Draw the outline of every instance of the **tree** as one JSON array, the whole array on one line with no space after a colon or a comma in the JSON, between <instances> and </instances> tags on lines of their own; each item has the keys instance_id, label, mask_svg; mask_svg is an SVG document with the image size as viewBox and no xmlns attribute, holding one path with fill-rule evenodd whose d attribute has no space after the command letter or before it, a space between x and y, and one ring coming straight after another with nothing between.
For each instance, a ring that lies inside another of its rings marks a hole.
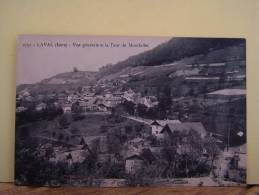
<instances>
[{"instance_id":1,"label":"tree","mask_svg":"<svg viewBox=\"0 0 259 195\"><path fill-rule=\"evenodd\" d=\"M80 108L79 102L74 102L76 103L73 103L71 107L71 111L74 113L81 113L82 111L81 106Z\"/></svg>"},{"instance_id":2,"label":"tree","mask_svg":"<svg viewBox=\"0 0 259 195\"><path fill-rule=\"evenodd\" d=\"M19 140L19 142L16 142L16 161L15 165L16 181L18 184L29 185L48 185L46 184L52 185L52 182L55 181L59 184L64 183L64 174L66 174L67 167L66 163L61 163L55 164L48 161L47 158L52 157L53 153L52 149L46 151L46 156L40 155L40 149L36 140L29 138L25 140Z\"/></svg>"},{"instance_id":3,"label":"tree","mask_svg":"<svg viewBox=\"0 0 259 195\"><path fill-rule=\"evenodd\" d=\"M159 98L158 110L159 112L160 118L164 118L169 115L170 115L171 111L172 102L171 95L171 89L169 85L168 85L164 87L162 95Z\"/></svg>"},{"instance_id":4,"label":"tree","mask_svg":"<svg viewBox=\"0 0 259 195\"><path fill-rule=\"evenodd\" d=\"M124 107L127 113L129 113L131 115L135 114L134 113L134 108L135 104L133 102L129 101L128 102L127 100L122 103L122 104Z\"/></svg>"},{"instance_id":5,"label":"tree","mask_svg":"<svg viewBox=\"0 0 259 195\"><path fill-rule=\"evenodd\" d=\"M77 86L77 90L80 94L82 92L83 88L84 87L80 86L78 88Z\"/></svg>"},{"instance_id":6,"label":"tree","mask_svg":"<svg viewBox=\"0 0 259 195\"><path fill-rule=\"evenodd\" d=\"M125 137L124 140L121 138L123 138L123 134L122 136L119 129L118 131L113 131L108 133L107 138L107 142L108 152L111 153L119 153L121 148L117 146L123 145L122 144L122 140L123 141L125 141Z\"/></svg>"},{"instance_id":7,"label":"tree","mask_svg":"<svg viewBox=\"0 0 259 195\"><path fill-rule=\"evenodd\" d=\"M132 126L128 125L127 126L126 124L125 129L126 134L131 134L133 130Z\"/></svg>"},{"instance_id":8,"label":"tree","mask_svg":"<svg viewBox=\"0 0 259 195\"><path fill-rule=\"evenodd\" d=\"M55 155L53 147L51 146L52 147L47 147L45 151L45 156L46 160L48 160L52 157L55 157Z\"/></svg>"},{"instance_id":9,"label":"tree","mask_svg":"<svg viewBox=\"0 0 259 195\"><path fill-rule=\"evenodd\" d=\"M58 139L58 140L62 141L64 137L65 136L61 133L60 132Z\"/></svg>"},{"instance_id":10,"label":"tree","mask_svg":"<svg viewBox=\"0 0 259 195\"><path fill-rule=\"evenodd\" d=\"M155 107L148 108L147 112L146 113L147 118L154 119L160 118L159 117L157 112L158 108L157 106L153 106Z\"/></svg>"},{"instance_id":11,"label":"tree","mask_svg":"<svg viewBox=\"0 0 259 195\"><path fill-rule=\"evenodd\" d=\"M174 147L167 147L163 148L161 152L162 152L161 158L162 156L162 158L166 163L165 169L163 171L162 175L166 177L168 177L170 178L175 176L176 172L177 159L177 155L176 148Z\"/></svg>"},{"instance_id":12,"label":"tree","mask_svg":"<svg viewBox=\"0 0 259 195\"><path fill-rule=\"evenodd\" d=\"M215 159L216 159L220 152L220 150L218 146L215 138L213 137L207 137L206 141L205 139L205 143L204 145L207 152L209 156L210 162L211 162L210 165L210 171L213 171L213 167Z\"/></svg>"},{"instance_id":13,"label":"tree","mask_svg":"<svg viewBox=\"0 0 259 195\"><path fill-rule=\"evenodd\" d=\"M70 122L70 118L68 114L63 114L59 119L58 121L60 128L64 128L63 129L68 127L69 126L71 121Z\"/></svg>"},{"instance_id":14,"label":"tree","mask_svg":"<svg viewBox=\"0 0 259 195\"><path fill-rule=\"evenodd\" d=\"M147 107L143 104L137 104L137 111L138 115L143 117L146 116L147 112Z\"/></svg>"},{"instance_id":15,"label":"tree","mask_svg":"<svg viewBox=\"0 0 259 195\"><path fill-rule=\"evenodd\" d=\"M110 163L110 164L107 175L105 175L107 179L108 178L123 178L125 175L125 169L123 164L116 164Z\"/></svg>"},{"instance_id":16,"label":"tree","mask_svg":"<svg viewBox=\"0 0 259 195\"><path fill-rule=\"evenodd\" d=\"M144 148L142 151L141 155L150 165L153 161L157 160L156 159L152 153L150 149Z\"/></svg>"}]
</instances>

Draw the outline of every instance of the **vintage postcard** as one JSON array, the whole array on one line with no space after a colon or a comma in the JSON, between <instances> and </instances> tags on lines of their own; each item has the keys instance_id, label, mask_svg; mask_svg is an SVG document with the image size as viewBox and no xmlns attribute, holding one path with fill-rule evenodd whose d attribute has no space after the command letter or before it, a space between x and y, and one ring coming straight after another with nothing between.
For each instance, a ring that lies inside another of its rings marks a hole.
<instances>
[{"instance_id":1,"label":"vintage postcard","mask_svg":"<svg viewBox=\"0 0 259 195\"><path fill-rule=\"evenodd\" d=\"M23 35L18 37L17 50L16 113L15 178L16 185L57 186L69 185L78 186L116 187L131 186L234 186L246 184L246 40L237 38L205 38L110 36L55 36Z\"/></svg>"}]
</instances>

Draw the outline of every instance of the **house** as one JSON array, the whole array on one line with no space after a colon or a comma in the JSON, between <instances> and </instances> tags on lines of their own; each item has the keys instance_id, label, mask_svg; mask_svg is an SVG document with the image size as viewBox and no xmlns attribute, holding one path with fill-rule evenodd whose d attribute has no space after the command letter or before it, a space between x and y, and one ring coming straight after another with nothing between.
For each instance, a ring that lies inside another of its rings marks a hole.
<instances>
[{"instance_id":1,"label":"house","mask_svg":"<svg viewBox=\"0 0 259 195\"><path fill-rule=\"evenodd\" d=\"M27 110L27 108L22 106L20 106L16 108L16 112L18 113L23 112Z\"/></svg>"},{"instance_id":2,"label":"house","mask_svg":"<svg viewBox=\"0 0 259 195\"><path fill-rule=\"evenodd\" d=\"M238 181L244 183L245 183L246 169L246 153L236 152L232 151L234 152L231 156L228 163L228 167L225 171L225 177L231 181Z\"/></svg>"},{"instance_id":3,"label":"house","mask_svg":"<svg viewBox=\"0 0 259 195\"><path fill-rule=\"evenodd\" d=\"M109 108L108 107L101 103L102 104L98 104L98 110L103 112L107 112Z\"/></svg>"},{"instance_id":4,"label":"house","mask_svg":"<svg viewBox=\"0 0 259 195\"><path fill-rule=\"evenodd\" d=\"M99 95L97 96L95 96L95 101L96 99L95 104L97 105L102 104L104 100L103 101L103 96Z\"/></svg>"},{"instance_id":5,"label":"house","mask_svg":"<svg viewBox=\"0 0 259 195\"><path fill-rule=\"evenodd\" d=\"M178 124L182 123L178 120L157 120L153 121L150 125L151 125L152 132L152 136L153 135L157 137L160 136L160 135L161 130L165 127L165 125L170 123L174 124Z\"/></svg>"},{"instance_id":6,"label":"house","mask_svg":"<svg viewBox=\"0 0 259 195\"><path fill-rule=\"evenodd\" d=\"M67 101L70 102L74 101L73 100L73 96L72 95L68 95L67 97Z\"/></svg>"},{"instance_id":7,"label":"house","mask_svg":"<svg viewBox=\"0 0 259 195\"><path fill-rule=\"evenodd\" d=\"M151 107L158 105L159 102L158 101L156 97L154 96L146 96L145 98L147 99L150 104Z\"/></svg>"},{"instance_id":8,"label":"house","mask_svg":"<svg viewBox=\"0 0 259 195\"><path fill-rule=\"evenodd\" d=\"M142 104L149 108L154 106L153 105L153 104L151 100L146 97L142 97L138 99L137 103Z\"/></svg>"},{"instance_id":9,"label":"house","mask_svg":"<svg viewBox=\"0 0 259 195\"><path fill-rule=\"evenodd\" d=\"M166 138L170 138L173 134L174 133L188 133L193 130L200 134L201 138L206 138L204 137L208 134L207 133L202 123L200 122L185 122L183 123L170 123L166 124L162 130L161 131L159 137L164 139Z\"/></svg>"},{"instance_id":10,"label":"house","mask_svg":"<svg viewBox=\"0 0 259 195\"><path fill-rule=\"evenodd\" d=\"M16 98L16 102L18 102L22 100L23 98L23 96L19 94L17 94Z\"/></svg>"},{"instance_id":11,"label":"house","mask_svg":"<svg viewBox=\"0 0 259 195\"><path fill-rule=\"evenodd\" d=\"M132 97L130 101L134 101L137 104L142 104L149 108L153 107L158 104L157 98L154 96L147 96L141 97L141 94L137 94L139 93L136 94Z\"/></svg>"},{"instance_id":12,"label":"house","mask_svg":"<svg viewBox=\"0 0 259 195\"><path fill-rule=\"evenodd\" d=\"M66 154L66 159L68 163L68 164L70 167L73 163L73 158L70 152L67 156Z\"/></svg>"},{"instance_id":13,"label":"house","mask_svg":"<svg viewBox=\"0 0 259 195\"><path fill-rule=\"evenodd\" d=\"M134 154L136 155L129 156L127 159L126 157L125 168L126 173L131 174L135 174L142 169L143 165L144 165L144 161L142 157L138 155Z\"/></svg>"},{"instance_id":14,"label":"house","mask_svg":"<svg viewBox=\"0 0 259 195\"><path fill-rule=\"evenodd\" d=\"M123 102L123 99L120 97L115 97L113 96L105 99L104 100L103 104L107 107L111 107L110 108L114 107L119 104Z\"/></svg>"},{"instance_id":15,"label":"house","mask_svg":"<svg viewBox=\"0 0 259 195\"><path fill-rule=\"evenodd\" d=\"M30 102L34 101L34 97L32 96L26 96L25 99L26 101Z\"/></svg>"},{"instance_id":16,"label":"house","mask_svg":"<svg viewBox=\"0 0 259 195\"><path fill-rule=\"evenodd\" d=\"M86 102L79 102L79 105L82 111L84 112L88 112L89 110L89 106L87 105L90 105Z\"/></svg>"},{"instance_id":17,"label":"house","mask_svg":"<svg viewBox=\"0 0 259 195\"><path fill-rule=\"evenodd\" d=\"M134 101L135 92L131 89L127 90L129 91L125 91L123 97L128 101Z\"/></svg>"},{"instance_id":18,"label":"house","mask_svg":"<svg viewBox=\"0 0 259 195\"><path fill-rule=\"evenodd\" d=\"M71 113L71 109L72 105L70 104L64 104L62 107L64 113Z\"/></svg>"},{"instance_id":19,"label":"house","mask_svg":"<svg viewBox=\"0 0 259 195\"><path fill-rule=\"evenodd\" d=\"M67 95L63 93L59 93L58 96L58 100L62 102L66 100L67 100Z\"/></svg>"},{"instance_id":20,"label":"house","mask_svg":"<svg viewBox=\"0 0 259 195\"><path fill-rule=\"evenodd\" d=\"M83 94L83 99L85 100L89 100L93 98L94 98L95 94L95 93L86 92L84 93Z\"/></svg>"},{"instance_id":21,"label":"house","mask_svg":"<svg viewBox=\"0 0 259 195\"><path fill-rule=\"evenodd\" d=\"M113 96L111 92L109 91L108 90L104 96L106 98L111 98Z\"/></svg>"},{"instance_id":22,"label":"house","mask_svg":"<svg viewBox=\"0 0 259 195\"><path fill-rule=\"evenodd\" d=\"M82 163L85 159L86 156L89 155L89 152L85 150L79 149L78 150L68 151L61 151L56 153L55 156L55 157L50 158L50 161L53 162L57 163L58 162L67 162L71 167L73 163Z\"/></svg>"},{"instance_id":23,"label":"house","mask_svg":"<svg viewBox=\"0 0 259 195\"><path fill-rule=\"evenodd\" d=\"M21 92L21 95L24 97L26 97L30 96L30 93L26 90L25 90Z\"/></svg>"},{"instance_id":24,"label":"house","mask_svg":"<svg viewBox=\"0 0 259 195\"><path fill-rule=\"evenodd\" d=\"M44 102L40 103L37 105L36 104L35 110L38 111L38 112L43 110L46 109L47 106L46 103L42 103Z\"/></svg>"},{"instance_id":25,"label":"house","mask_svg":"<svg viewBox=\"0 0 259 195\"><path fill-rule=\"evenodd\" d=\"M79 106L82 108L83 112L93 111L97 111L98 110L98 106L96 104L97 99L95 98L93 98L85 102L84 101L79 103Z\"/></svg>"},{"instance_id":26,"label":"house","mask_svg":"<svg viewBox=\"0 0 259 195\"><path fill-rule=\"evenodd\" d=\"M153 135L157 136L163 128L163 126L155 120L155 122L154 120L151 124L152 131L152 135Z\"/></svg>"},{"instance_id":27,"label":"house","mask_svg":"<svg viewBox=\"0 0 259 195\"><path fill-rule=\"evenodd\" d=\"M120 91L117 91L113 93L113 96L117 97L121 97L125 94L124 93Z\"/></svg>"}]
</instances>

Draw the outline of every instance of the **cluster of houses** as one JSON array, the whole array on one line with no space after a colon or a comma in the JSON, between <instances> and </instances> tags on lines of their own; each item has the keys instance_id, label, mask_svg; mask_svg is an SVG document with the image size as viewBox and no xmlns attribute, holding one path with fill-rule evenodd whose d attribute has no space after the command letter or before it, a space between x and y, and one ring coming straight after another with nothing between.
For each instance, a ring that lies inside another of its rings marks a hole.
<instances>
[{"instance_id":1,"label":"cluster of houses","mask_svg":"<svg viewBox=\"0 0 259 195\"><path fill-rule=\"evenodd\" d=\"M144 162L142 155L141 155L144 149L148 149L156 156L160 155L162 147L159 143L154 145L151 141L147 139L150 135L154 136L156 139L162 142L170 138L174 132L184 132L188 133L189 131L193 130L199 133L203 138L207 135L206 131L204 127L201 123L197 122L183 122L183 123L178 120L155 120L144 123L149 126L150 131L149 135L144 133L125 142L121 147L120 151L120 155L111 153L109 153L107 135L83 136L79 135L73 136L65 141L66 145L70 145L70 147L63 147L63 148L58 145L53 148L56 153L54 157L50 160L54 162L62 162L66 161L71 165L76 162L80 163L84 160L87 155L91 155L92 148L98 148L98 154L97 158L99 165L109 160L114 163L123 163L125 167L125 172L129 174L134 174L143 168ZM56 134L51 136L54 138L59 136ZM179 144L179 153L181 149ZM63 134L66 132L62 132Z\"/></svg>"},{"instance_id":2,"label":"cluster of houses","mask_svg":"<svg viewBox=\"0 0 259 195\"><path fill-rule=\"evenodd\" d=\"M151 107L157 104L158 103L156 98L154 97L142 97L140 93L136 93L132 90L130 89L124 92L118 91L113 92L107 91L101 95L97 95L94 93L90 92L86 92L69 95L67 97L67 101L63 104L63 108L64 112L70 112L71 110L72 105L77 102L83 113L84 112L94 111L99 112L106 112L117 106L119 104L124 102L125 100L130 101L136 103L140 103L146 105L147 107Z\"/></svg>"},{"instance_id":3,"label":"cluster of houses","mask_svg":"<svg viewBox=\"0 0 259 195\"><path fill-rule=\"evenodd\" d=\"M246 76L245 75L245 61L243 60L233 60L233 61L218 63L203 64L191 65L185 65L191 70L176 71L176 73L186 76L185 80L192 82L199 82L203 80L212 81L219 81L223 79L223 77L225 81L232 82L230 81L237 82L241 82L245 81Z\"/></svg>"},{"instance_id":4,"label":"cluster of houses","mask_svg":"<svg viewBox=\"0 0 259 195\"><path fill-rule=\"evenodd\" d=\"M119 104L125 101L130 101L136 104L143 104L147 107L152 107L158 104L157 98L154 96L143 96L139 93L135 93L134 91L130 89L125 91L119 91L111 92L107 90L102 93L97 95L96 93L89 89L89 85L85 87L83 87L81 91L70 91L62 92L58 94L52 93L54 94L47 94L45 98L40 94L35 97L31 95L29 91L25 90L19 93L16 99L17 104L22 101L32 102L36 102L35 110L39 112L47 108L47 104L44 99L52 99L50 98L57 100L53 103L56 107L60 106L63 110L64 113L71 113L73 104L77 104L79 107L81 112L107 112ZM24 105L18 105L16 109L16 113L22 112L27 110L27 107Z\"/></svg>"},{"instance_id":5,"label":"cluster of houses","mask_svg":"<svg viewBox=\"0 0 259 195\"><path fill-rule=\"evenodd\" d=\"M98 149L97 158L97 162L98 166L102 166L102 164L109 161L113 164L123 164L125 168L125 173L133 175L142 170L145 165L145 160L142 155L142 152L146 149L150 150L153 155L157 156L161 155L161 151L163 148L161 144L164 141L171 139L173 135L178 132L185 132L187 135L189 131L193 131L197 132L204 140L206 136L210 136L205 129L202 123L198 122L182 122L178 120L156 120L152 121L145 122L145 125L148 125L150 129L149 135L143 134L126 141L120 148L120 153L110 153L108 149L108 141L107 135L85 136L77 135L75 139L71 139L65 143L71 143L71 146L69 148L63 147L58 146L54 147L56 152L55 157L52 157L50 160L54 162L67 162L71 167L75 163L80 163L85 160L86 156L90 155L94 147ZM233 169L238 170L238 163L237 154L233 155L228 159L227 164L235 160L234 167ZM187 148L180 144L177 144L177 151L180 155L183 152L189 152L190 148ZM157 144L152 144L150 140L146 138L151 135L158 140ZM203 153L205 157L207 155L207 151L204 149ZM133 120L135 118L130 118Z\"/></svg>"},{"instance_id":6,"label":"cluster of houses","mask_svg":"<svg viewBox=\"0 0 259 195\"><path fill-rule=\"evenodd\" d=\"M127 155L125 159L125 171L130 174L134 174L142 169L144 165L144 160L141 153L144 149L149 149L154 156L160 156L162 147L161 147L160 143L167 141L169 141L180 132L186 135L191 131L198 133L203 140L209 137L213 137L213 138L220 149L222 146L222 141L217 139L212 133L208 133L205 128L201 122L182 122L178 120L155 120L150 123L151 133L158 141L156 145L153 145L144 138L137 138L130 140L127 144L128 151ZM218 159L225 159L219 162L221 167L220 172L217 177L225 179L227 173L227 178L234 181L237 177L239 182L243 182L244 178L240 174L244 173L245 167L245 158L246 154L244 145L235 148L232 152L223 149L222 156ZM184 138L182 144L177 142L177 153L180 154L186 153L190 153L191 147L185 147ZM206 158L208 157L208 151L203 147L202 155ZM226 154L229 158L224 158Z\"/></svg>"}]
</instances>

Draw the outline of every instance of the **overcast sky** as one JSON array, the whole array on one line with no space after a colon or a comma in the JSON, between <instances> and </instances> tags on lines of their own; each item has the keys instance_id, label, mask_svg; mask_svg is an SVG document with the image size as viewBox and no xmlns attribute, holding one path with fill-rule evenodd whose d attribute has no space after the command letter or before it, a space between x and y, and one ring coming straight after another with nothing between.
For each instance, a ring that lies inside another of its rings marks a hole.
<instances>
[{"instance_id":1,"label":"overcast sky","mask_svg":"<svg viewBox=\"0 0 259 195\"><path fill-rule=\"evenodd\" d=\"M97 71L102 66L111 63L113 64L119 61L124 60L128 57L153 48L162 43L170 39L169 37L134 37L112 36L34 36L30 36L20 36L18 40L17 51L17 77L16 84L26 84L38 82L42 80L63 72L68 72L72 71L73 67L77 67L79 70L88 71ZM129 47L129 43L136 44L145 44L145 47ZM98 48L88 44L99 44ZM127 47L121 47L124 42ZM119 44L119 47L112 47L116 44ZM67 44L67 47L61 44ZM57 47L56 43L60 43ZM101 43L104 46L100 47Z\"/></svg>"}]
</instances>

